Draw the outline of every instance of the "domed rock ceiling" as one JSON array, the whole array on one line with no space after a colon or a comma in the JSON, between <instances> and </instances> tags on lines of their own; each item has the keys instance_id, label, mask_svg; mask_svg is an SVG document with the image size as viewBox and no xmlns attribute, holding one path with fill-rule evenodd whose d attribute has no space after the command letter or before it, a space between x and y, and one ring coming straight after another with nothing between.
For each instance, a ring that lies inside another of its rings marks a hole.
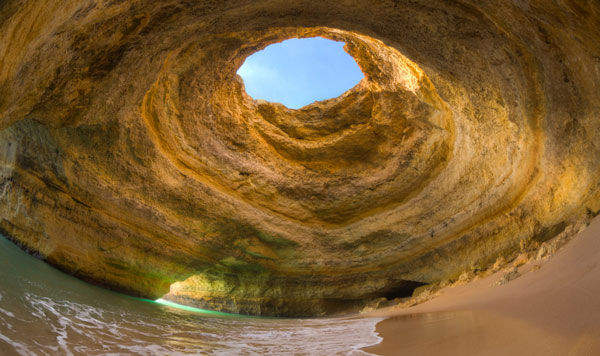
<instances>
[{"instance_id":1,"label":"domed rock ceiling","mask_svg":"<svg viewBox=\"0 0 600 356\"><path fill-rule=\"evenodd\" d=\"M147 298L164 298L204 308L248 314L302 316L355 310L374 298L400 296L418 285L454 279L464 271L479 271L522 248L535 248L570 225L585 221L600 210L600 4L593 1L564 1L454 2L339 0L303 1L68 1L10 0L0 2L0 228L18 243L58 267L88 281ZM291 111L283 105L250 99L236 72L248 55L287 38L317 36L343 41L366 77L344 95Z\"/></svg>"}]
</instances>

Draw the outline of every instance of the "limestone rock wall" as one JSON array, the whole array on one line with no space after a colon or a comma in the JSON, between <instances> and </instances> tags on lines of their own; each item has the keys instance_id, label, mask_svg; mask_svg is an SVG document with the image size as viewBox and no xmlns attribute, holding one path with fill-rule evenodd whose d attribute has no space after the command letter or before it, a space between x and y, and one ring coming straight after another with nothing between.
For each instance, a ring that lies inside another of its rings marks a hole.
<instances>
[{"instance_id":1,"label":"limestone rock wall","mask_svg":"<svg viewBox=\"0 0 600 356\"><path fill-rule=\"evenodd\" d=\"M391 1L350 0L106 1L4 0L0 6L0 227L15 241L60 268L89 281L148 298L161 297L204 308L259 315L317 315L361 307L366 301L419 285L453 278L467 269L482 269L526 244L533 245L600 211L600 4L595 1ZM344 41L366 76L362 82L341 96L295 110L248 97L236 72L247 56L267 45L290 38L316 36Z\"/></svg>"}]
</instances>

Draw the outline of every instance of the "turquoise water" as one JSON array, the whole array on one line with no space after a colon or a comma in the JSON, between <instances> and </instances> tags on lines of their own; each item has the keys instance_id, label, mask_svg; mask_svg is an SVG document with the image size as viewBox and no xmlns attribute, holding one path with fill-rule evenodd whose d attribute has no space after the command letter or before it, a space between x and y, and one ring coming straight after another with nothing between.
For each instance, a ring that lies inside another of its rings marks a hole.
<instances>
[{"instance_id":1,"label":"turquoise water","mask_svg":"<svg viewBox=\"0 0 600 356\"><path fill-rule=\"evenodd\" d=\"M256 318L204 313L176 308L155 302L129 297L88 284L59 271L24 252L0 235L0 355L237 355L368 355L358 349L380 342L380 338L374 333L375 324L381 319L340 318L330 319L280 319Z\"/></svg>"},{"instance_id":2,"label":"turquoise water","mask_svg":"<svg viewBox=\"0 0 600 356\"><path fill-rule=\"evenodd\" d=\"M364 75L354 59L343 48L345 43L330 40L319 37L292 39L268 46L263 50L249 56L237 72L244 80L246 92L253 98L282 103L289 108L297 109L313 102L337 97L360 82Z\"/></svg>"}]
</instances>

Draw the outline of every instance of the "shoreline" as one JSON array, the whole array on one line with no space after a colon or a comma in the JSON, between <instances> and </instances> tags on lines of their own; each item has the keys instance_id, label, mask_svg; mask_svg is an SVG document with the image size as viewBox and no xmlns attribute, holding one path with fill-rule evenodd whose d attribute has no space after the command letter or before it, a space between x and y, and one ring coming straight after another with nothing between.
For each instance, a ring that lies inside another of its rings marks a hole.
<instances>
[{"instance_id":1,"label":"shoreline","mask_svg":"<svg viewBox=\"0 0 600 356\"><path fill-rule=\"evenodd\" d=\"M559 356L600 355L600 263L600 217L595 217L587 229L574 237L553 256L542 263L528 263L519 267L520 276L503 285L495 284L503 277L501 271L466 284L441 290L441 295L415 306L400 309L392 307L377 310L364 316L387 318L377 324L376 331L383 340L378 344L362 350L377 355L439 355L443 349L443 355L554 355Z\"/></svg>"}]
</instances>

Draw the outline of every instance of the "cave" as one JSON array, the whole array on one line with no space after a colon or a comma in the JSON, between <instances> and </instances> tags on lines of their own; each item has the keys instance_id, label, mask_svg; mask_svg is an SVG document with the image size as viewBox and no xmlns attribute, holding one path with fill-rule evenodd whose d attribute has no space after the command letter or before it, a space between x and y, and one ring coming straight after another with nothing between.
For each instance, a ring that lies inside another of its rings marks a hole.
<instances>
[{"instance_id":1,"label":"cave","mask_svg":"<svg viewBox=\"0 0 600 356\"><path fill-rule=\"evenodd\" d=\"M352 314L434 295L429 291L472 280L552 254L589 225L600 210L600 3L591 0L482 2L473 0L446 2L390 0L311 1L257 0L200 1L100 0L81 1L5 0L0 5L0 229L11 241L60 270L92 284L132 296L220 312L269 317L317 317ZM341 95L295 108L249 96L237 71L248 57L284 40L318 37L342 43L365 77Z\"/></svg>"}]
</instances>

